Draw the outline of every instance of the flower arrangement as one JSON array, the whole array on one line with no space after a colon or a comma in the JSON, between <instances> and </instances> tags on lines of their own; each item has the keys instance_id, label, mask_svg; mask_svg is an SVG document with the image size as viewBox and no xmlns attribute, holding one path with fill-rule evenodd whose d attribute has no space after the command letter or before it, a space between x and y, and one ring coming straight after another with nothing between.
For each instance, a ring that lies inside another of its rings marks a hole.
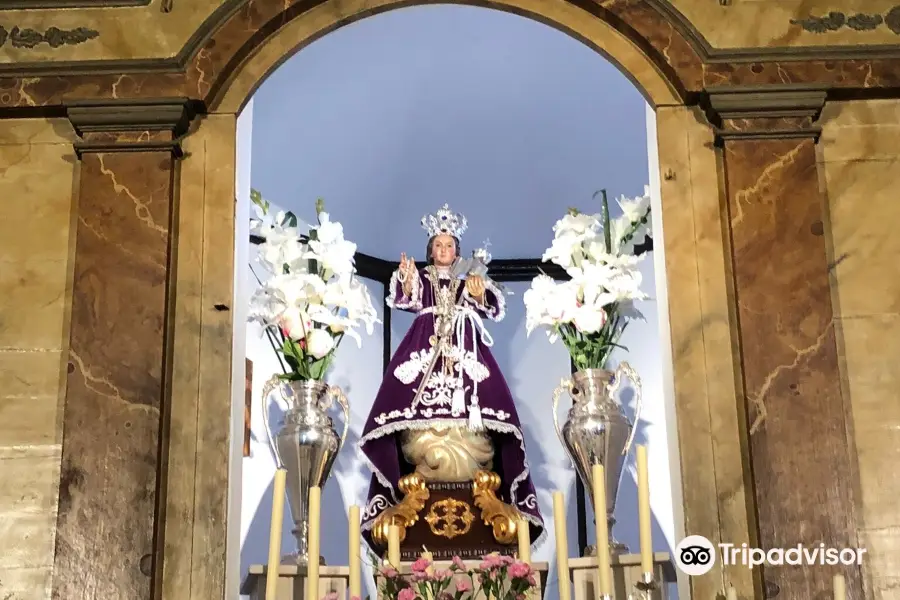
<instances>
[{"instance_id":1,"label":"flower arrangement","mask_svg":"<svg viewBox=\"0 0 900 600\"><path fill-rule=\"evenodd\" d=\"M366 287L355 274L354 257L357 245L344 239L342 224L331 220L321 199L316 201L317 225L309 228L307 234L300 234L298 218L292 212L280 213L271 221L261 220L257 230L264 239L259 248L258 262L271 274L251 297L250 320L258 322L275 335L280 345L279 352L283 355L290 370L279 377L286 381L322 380L344 335L352 337L361 345L361 337L355 329L362 323L370 336L375 322L380 322ZM250 196L253 202L266 215L269 206L255 189Z\"/></svg>"},{"instance_id":2,"label":"flower arrangement","mask_svg":"<svg viewBox=\"0 0 900 600\"><path fill-rule=\"evenodd\" d=\"M541 259L563 267L571 279L560 283L544 273L537 275L523 297L526 307L526 328L528 335L539 326L546 329L552 343L561 338L577 369L604 369L613 349L618 348L620 339L630 319L644 319L633 303L649 297L640 290L642 277L638 267L644 255L635 248L650 236L650 203L649 188L645 188L644 195L633 199L620 198L618 202L623 213L619 218L611 219L605 189L593 195L602 194L601 213L594 215L585 214L573 208L552 227L556 237Z\"/></svg>"},{"instance_id":3,"label":"flower arrangement","mask_svg":"<svg viewBox=\"0 0 900 600\"><path fill-rule=\"evenodd\" d=\"M402 575L387 563L379 569L380 580L380 594L383 600L470 600L482 595L488 600L524 600L536 585L535 575L530 565L507 556L491 554L484 557L478 568L469 569L459 557L454 556L448 569L437 569L429 559L421 558L413 562L410 575Z\"/></svg>"}]
</instances>

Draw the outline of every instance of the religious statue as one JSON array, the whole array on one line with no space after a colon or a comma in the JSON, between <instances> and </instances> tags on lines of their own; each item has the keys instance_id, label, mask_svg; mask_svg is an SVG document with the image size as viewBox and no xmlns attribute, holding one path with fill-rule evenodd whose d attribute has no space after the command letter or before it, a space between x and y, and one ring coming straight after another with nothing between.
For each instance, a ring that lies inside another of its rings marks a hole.
<instances>
[{"instance_id":1,"label":"religious statue","mask_svg":"<svg viewBox=\"0 0 900 600\"><path fill-rule=\"evenodd\" d=\"M421 223L428 235L426 267L417 269L414 259L402 254L399 268L392 274L387 306L416 314L416 318L390 362L358 445L373 473L362 521L363 534L374 548L385 548L390 524L399 525L402 540L415 525L428 536L464 539L467 532L479 526L492 533L493 542L508 550L516 543L518 523L529 523L529 539L539 542L545 532L526 456L523 435L512 394L489 348L493 344L483 320L498 322L505 317L505 299L500 287L487 277L460 270L459 243L468 223L464 216L452 213L446 203L436 214L423 217ZM481 542L472 541L482 555ZM431 533L423 529L422 520L427 522ZM480 510L480 525L473 513Z\"/></svg>"}]
</instances>

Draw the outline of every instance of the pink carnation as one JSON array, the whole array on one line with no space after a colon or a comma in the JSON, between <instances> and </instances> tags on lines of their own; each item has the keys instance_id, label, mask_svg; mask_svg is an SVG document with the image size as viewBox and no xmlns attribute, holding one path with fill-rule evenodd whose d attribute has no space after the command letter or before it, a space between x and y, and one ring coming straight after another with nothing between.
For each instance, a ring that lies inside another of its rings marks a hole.
<instances>
[{"instance_id":1,"label":"pink carnation","mask_svg":"<svg viewBox=\"0 0 900 600\"><path fill-rule=\"evenodd\" d=\"M338 600L338 593L335 591L329 591L323 598L323 600Z\"/></svg>"},{"instance_id":2,"label":"pink carnation","mask_svg":"<svg viewBox=\"0 0 900 600\"><path fill-rule=\"evenodd\" d=\"M398 596L398 600L415 600L416 595L414 591L410 588L405 588L399 592Z\"/></svg>"},{"instance_id":3,"label":"pink carnation","mask_svg":"<svg viewBox=\"0 0 900 600\"><path fill-rule=\"evenodd\" d=\"M358 596L352 596L351 595L350 600L363 600Z\"/></svg>"},{"instance_id":4,"label":"pink carnation","mask_svg":"<svg viewBox=\"0 0 900 600\"><path fill-rule=\"evenodd\" d=\"M526 564L521 562L517 562L512 564L509 568L508 572L510 577L515 578L524 578L528 576L531 572L531 568Z\"/></svg>"},{"instance_id":5,"label":"pink carnation","mask_svg":"<svg viewBox=\"0 0 900 600\"><path fill-rule=\"evenodd\" d=\"M386 566L381 569L381 573L383 577L388 578L396 578L399 574L397 570L390 566Z\"/></svg>"},{"instance_id":6,"label":"pink carnation","mask_svg":"<svg viewBox=\"0 0 900 600\"><path fill-rule=\"evenodd\" d=\"M459 556L454 556L452 559L452 563L455 568L461 571L465 571L467 570L466 566L463 561Z\"/></svg>"},{"instance_id":7,"label":"pink carnation","mask_svg":"<svg viewBox=\"0 0 900 600\"><path fill-rule=\"evenodd\" d=\"M533 573L532 573L527 576L527 581L530 586L536 586L537 584L536 580Z\"/></svg>"},{"instance_id":8,"label":"pink carnation","mask_svg":"<svg viewBox=\"0 0 900 600\"><path fill-rule=\"evenodd\" d=\"M431 562L424 558L419 558L411 565L411 569L413 573L424 573L428 568L431 564Z\"/></svg>"},{"instance_id":9,"label":"pink carnation","mask_svg":"<svg viewBox=\"0 0 900 600\"><path fill-rule=\"evenodd\" d=\"M467 579L460 579L456 584L456 592L468 592L472 590L472 586L471 582Z\"/></svg>"},{"instance_id":10,"label":"pink carnation","mask_svg":"<svg viewBox=\"0 0 900 600\"><path fill-rule=\"evenodd\" d=\"M501 556L494 554L489 555L485 556L479 568L482 570L488 570L495 569L502 566Z\"/></svg>"},{"instance_id":11,"label":"pink carnation","mask_svg":"<svg viewBox=\"0 0 900 600\"><path fill-rule=\"evenodd\" d=\"M437 581L441 581L449 579L453 576L450 570L442 569L438 569L433 572L432 576L433 580Z\"/></svg>"}]
</instances>

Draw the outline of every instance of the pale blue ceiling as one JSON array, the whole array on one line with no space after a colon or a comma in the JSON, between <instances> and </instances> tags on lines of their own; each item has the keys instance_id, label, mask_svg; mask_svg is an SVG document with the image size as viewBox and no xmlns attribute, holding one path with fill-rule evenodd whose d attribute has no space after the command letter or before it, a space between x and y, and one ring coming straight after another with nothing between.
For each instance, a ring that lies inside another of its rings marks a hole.
<instances>
[{"instance_id":1,"label":"pale blue ceiling","mask_svg":"<svg viewBox=\"0 0 900 600\"><path fill-rule=\"evenodd\" d=\"M648 179L645 100L627 78L602 56L563 33L523 17L487 9L450 4L397 9L344 27L309 45L279 68L255 93L253 104L252 184L272 201L295 210L304 220L312 217L315 197L324 197L332 215L344 223L346 235L368 254L394 259L403 251L422 259L424 235L418 224L421 216L446 202L469 218L470 228L462 243L466 250L490 237L494 257L515 258L539 256L552 238L551 225L571 205L588 209L592 192L605 186L612 195L641 193Z\"/></svg>"}]
</instances>

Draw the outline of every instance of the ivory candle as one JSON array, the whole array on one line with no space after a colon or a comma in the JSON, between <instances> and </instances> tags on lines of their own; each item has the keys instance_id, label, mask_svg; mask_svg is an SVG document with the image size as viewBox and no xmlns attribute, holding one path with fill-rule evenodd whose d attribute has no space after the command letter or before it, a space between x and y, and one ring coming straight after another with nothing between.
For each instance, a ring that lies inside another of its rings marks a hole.
<instances>
[{"instance_id":1,"label":"ivory candle","mask_svg":"<svg viewBox=\"0 0 900 600\"><path fill-rule=\"evenodd\" d=\"M833 584L834 600L846 600L846 582L844 576L840 574L836 574L833 580Z\"/></svg>"},{"instance_id":2,"label":"ivory candle","mask_svg":"<svg viewBox=\"0 0 900 600\"><path fill-rule=\"evenodd\" d=\"M319 573L321 513L321 491L319 487L314 486L309 488L309 500L308 507L309 511L308 532L308 556L306 597L313 600L320 598L319 589Z\"/></svg>"},{"instance_id":3,"label":"ivory candle","mask_svg":"<svg viewBox=\"0 0 900 600\"><path fill-rule=\"evenodd\" d=\"M738 600L737 592L735 588L733 587L729 587L727 591L727 593L726 600Z\"/></svg>"},{"instance_id":4,"label":"ivory candle","mask_svg":"<svg viewBox=\"0 0 900 600\"><path fill-rule=\"evenodd\" d=\"M570 584L568 558L568 549L566 523L563 495L560 491L553 492L553 506L557 556L558 584L558 588L559 600L570 600Z\"/></svg>"},{"instance_id":5,"label":"ivory candle","mask_svg":"<svg viewBox=\"0 0 900 600\"><path fill-rule=\"evenodd\" d=\"M612 591L609 538L607 515L607 503L605 481L605 470L603 465L595 464L592 468L592 484L597 550L599 595L611 595Z\"/></svg>"},{"instance_id":6,"label":"ivory candle","mask_svg":"<svg viewBox=\"0 0 900 600\"><path fill-rule=\"evenodd\" d=\"M286 480L286 469L278 468L275 472L273 488L272 519L271 517L268 561L266 581L266 598L276 598L279 575L283 518Z\"/></svg>"},{"instance_id":7,"label":"ivory candle","mask_svg":"<svg viewBox=\"0 0 900 600\"><path fill-rule=\"evenodd\" d=\"M522 519L517 522L518 554L519 560L525 563L531 563L531 545L529 527L528 521Z\"/></svg>"},{"instance_id":8,"label":"ivory candle","mask_svg":"<svg viewBox=\"0 0 900 600\"><path fill-rule=\"evenodd\" d=\"M399 526L393 524L389 526L388 541L388 561L394 568L399 570L400 566L400 535Z\"/></svg>"},{"instance_id":9,"label":"ivory candle","mask_svg":"<svg viewBox=\"0 0 900 600\"><path fill-rule=\"evenodd\" d=\"M361 548L360 513L360 508L356 505L351 505L349 511L349 594L350 598L361 598L361 560L360 556Z\"/></svg>"},{"instance_id":10,"label":"ivory candle","mask_svg":"<svg viewBox=\"0 0 900 600\"><path fill-rule=\"evenodd\" d=\"M641 559L641 568L643 573L653 573L653 554L651 530L651 519L647 446L637 445L637 470L639 514L639 532Z\"/></svg>"}]
</instances>

